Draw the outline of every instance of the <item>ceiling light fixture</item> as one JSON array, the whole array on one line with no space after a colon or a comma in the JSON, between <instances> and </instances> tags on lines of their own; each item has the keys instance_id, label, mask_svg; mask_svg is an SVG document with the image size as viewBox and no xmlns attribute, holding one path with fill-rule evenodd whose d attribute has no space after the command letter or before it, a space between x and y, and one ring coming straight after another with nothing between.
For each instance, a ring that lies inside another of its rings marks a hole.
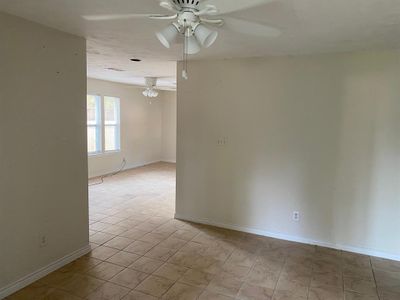
<instances>
[{"instance_id":1,"label":"ceiling light fixture","mask_svg":"<svg viewBox=\"0 0 400 300\"><path fill-rule=\"evenodd\" d=\"M201 47L208 48L215 42L218 36L218 32L210 30L202 23L208 20L200 18L203 15L210 14L214 14L218 12L215 6L211 5L206 5L204 9L200 10L198 8L199 2L191 1L177 1L169 2L165 1L160 3L163 7L179 12L173 17L177 19L161 31L155 34L163 46L170 48L172 44L176 42L179 36L182 36L184 41L183 50L183 70L182 74L183 78L188 79L187 70L187 65L188 55L193 55L198 53L201 51ZM223 20L213 20L213 25L223 25Z\"/></svg>"},{"instance_id":2,"label":"ceiling light fixture","mask_svg":"<svg viewBox=\"0 0 400 300\"><path fill-rule=\"evenodd\" d=\"M156 98L159 94L157 90L156 91L157 78L153 77L147 77L146 76L145 81L147 88L144 90L142 94L146 97L151 98Z\"/></svg>"},{"instance_id":3,"label":"ceiling light fixture","mask_svg":"<svg viewBox=\"0 0 400 300\"><path fill-rule=\"evenodd\" d=\"M179 24L175 23L172 23L163 30L155 34L164 47L169 48L170 48L172 43L176 42L178 38L180 32L180 28Z\"/></svg>"},{"instance_id":4,"label":"ceiling light fixture","mask_svg":"<svg viewBox=\"0 0 400 300\"><path fill-rule=\"evenodd\" d=\"M263 4L276 1L275 0L195 0L157 0L161 7L173 13L171 14L139 14L133 13L102 15L92 15L84 16L85 19L91 21L107 21L128 19L135 18L149 18L155 20L169 20L173 22L161 31L156 33L158 40L167 48L171 48L171 45L179 40L184 41L183 50L183 66L182 77L188 79L187 73L188 55L196 54L201 51L201 47L207 48L213 45L218 37L218 32L209 29L206 25L216 26L220 27L224 25L224 30L228 30L247 35L251 35L262 38L276 37L280 35L280 30L264 23L248 21L230 16L230 14ZM141 61L135 59L131 61Z\"/></svg>"}]
</instances>

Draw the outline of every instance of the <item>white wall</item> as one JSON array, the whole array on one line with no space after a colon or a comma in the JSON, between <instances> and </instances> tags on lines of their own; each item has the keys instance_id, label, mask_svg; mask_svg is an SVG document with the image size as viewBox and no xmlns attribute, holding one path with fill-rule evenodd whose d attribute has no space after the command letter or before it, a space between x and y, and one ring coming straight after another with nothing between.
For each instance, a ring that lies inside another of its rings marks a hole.
<instances>
[{"instance_id":1,"label":"white wall","mask_svg":"<svg viewBox=\"0 0 400 300\"><path fill-rule=\"evenodd\" d=\"M127 162L126 168L132 168L163 160L163 144L167 143L163 137L163 118L167 119L172 112L170 106L162 104L164 101L171 102L175 93L171 92L161 91L159 97L151 101L142 95L143 89L125 84L121 84L93 79L88 79L88 94L95 94L109 96L120 97L121 126L121 151L119 152L89 156L89 178L114 172L120 168L124 157ZM164 107L169 110L163 113ZM170 139L174 138L169 134Z\"/></svg>"},{"instance_id":2,"label":"white wall","mask_svg":"<svg viewBox=\"0 0 400 300\"><path fill-rule=\"evenodd\" d=\"M376 255L400 259L400 147L400 52L380 52L314 56L191 62L189 81L178 80L177 217L215 224L287 239L321 244ZM292 221L293 210L301 213L300 223ZM228 140L225 146L216 145L219 138Z\"/></svg>"},{"instance_id":3,"label":"white wall","mask_svg":"<svg viewBox=\"0 0 400 300\"><path fill-rule=\"evenodd\" d=\"M162 161L171 162L176 163L176 141L177 119L177 109L176 92L164 92L164 97L162 100Z\"/></svg>"},{"instance_id":4,"label":"white wall","mask_svg":"<svg viewBox=\"0 0 400 300\"><path fill-rule=\"evenodd\" d=\"M88 249L87 155L86 150L86 48L84 39L41 26L21 19L0 13L0 189L0 299L8 290L3 287L16 288L13 283L25 276L32 273L77 250ZM47 237L47 246L41 248L39 242L42 235Z\"/></svg>"}]
</instances>

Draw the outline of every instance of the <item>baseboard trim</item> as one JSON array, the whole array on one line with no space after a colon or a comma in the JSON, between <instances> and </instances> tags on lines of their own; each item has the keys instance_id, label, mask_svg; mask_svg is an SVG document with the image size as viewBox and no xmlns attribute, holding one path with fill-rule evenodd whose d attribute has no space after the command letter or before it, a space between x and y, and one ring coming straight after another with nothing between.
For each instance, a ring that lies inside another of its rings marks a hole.
<instances>
[{"instance_id":1,"label":"baseboard trim","mask_svg":"<svg viewBox=\"0 0 400 300\"><path fill-rule=\"evenodd\" d=\"M187 216L177 213L176 213L174 218L181 220L207 225L239 231L277 239L319 246L329 248L361 254L370 256L383 258L393 260L400 261L400 256L398 255L388 253L371 249L352 246L337 244L326 242L295 236L288 235L279 233L271 232L250 227L238 226L238 225L222 223L210 220Z\"/></svg>"},{"instance_id":2,"label":"baseboard trim","mask_svg":"<svg viewBox=\"0 0 400 300\"><path fill-rule=\"evenodd\" d=\"M54 271L81 257L91 251L91 247L92 246L88 245L71 253L51 263L46 266L41 268L34 272L25 276L18 280L0 289L0 300L12 294L38 280L44 277Z\"/></svg>"},{"instance_id":3,"label":"baseboard trim","mask_svg":"<svg viewBox=\"0 0 400 300\"><path fill-rule=\"evenodd\" d=\"M120 172L123 172L139 168L162 162L163 161L157 160L153 161L151 161L143 163L137 164L132 164L125 166L125 168ZM109 171L105 171L95 175L88 177L88 180L92 180L103 176L109 176L115 173L116 172L115 170L110 172Z\"/></svg>"},{"instance_id":4,"label":"baseboard trim","mask_svg":"<svg viewBox=\"0 0 400 300\"><path fill-rule=\"evenodd\" d=\"M176 160L173 160L164 159L160 162L172 163L170 164L176 164Z\"/></svg>"}]
</instances>

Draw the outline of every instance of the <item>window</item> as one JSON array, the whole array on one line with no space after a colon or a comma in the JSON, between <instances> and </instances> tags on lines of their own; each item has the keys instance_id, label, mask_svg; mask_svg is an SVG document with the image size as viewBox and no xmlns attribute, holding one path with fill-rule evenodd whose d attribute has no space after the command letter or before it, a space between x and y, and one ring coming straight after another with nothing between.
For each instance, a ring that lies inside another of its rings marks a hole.
<instances>
[{"instance_id":1,"label":"window","mask_svg":"<svg viewBox=\"0 0 400 300\"><path fill-rule=\"evenodd\" d=\"M102 149L101 144L101 103L101 97L99 96L87 95L87 126L88 148L88 153L93 154L101 152Z\"/></svg>"},{"instance_id":2,"label":"window","mask_svg":"<svg viewBox=\"0 0 400 300\"><path fill-rule=\"evenodd\" d=\"M105 146L105 151L116 151L120 149L120 139L119 108L119 99L114 97L104 97L104 112L105 120L104 124Z\"/></svg>"},{"instance_id":3,"label":"window","mask_svg":"<svg viewBox=\"0 0 400 300\"><path fill-rule=\"evenodd\" d=\"M88 147L88 153L93 155L106 152L119 151L120 149L120 99L115 97L88 95L87 98L87 125Z\"/></svg>"}]
</instances>

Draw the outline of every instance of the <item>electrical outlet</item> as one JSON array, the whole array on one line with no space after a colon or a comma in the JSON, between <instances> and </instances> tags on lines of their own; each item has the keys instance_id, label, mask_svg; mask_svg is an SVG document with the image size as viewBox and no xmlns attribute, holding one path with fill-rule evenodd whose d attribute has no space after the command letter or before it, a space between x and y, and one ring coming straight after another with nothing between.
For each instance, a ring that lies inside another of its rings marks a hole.
<instances>
[{"instance_id":1,"label":"electrical outlet","mask_svg":"<svg viewBox=\"0 0 400 300\"><path fill-rule=\"evenodd\" d=\"M293 214L293 221L298 222L300 221L300 213L298 211L294 211Z\"/></svg>"},{"instance_id":2,"label":"electrical outlet","mask_svg":"<svg viewBox=\"0 0 400 300\"><path fill-rule=\"evenodd\" d=\"M39 247L42 248L46 247L47 245L47 236L43 235L39 237Z\"/></svg>"},{"instance_id":3,"label":"electrical outlet","mask_svg":"<svg viewBox=\"0 0 400 300\"><path fill-rule=\"evenodd\" d=\"M220 137L219 139L218 137L217 144L219 146L225 146L227 143L227 138L225 137Z\"/></svg>"}]
</instances>

